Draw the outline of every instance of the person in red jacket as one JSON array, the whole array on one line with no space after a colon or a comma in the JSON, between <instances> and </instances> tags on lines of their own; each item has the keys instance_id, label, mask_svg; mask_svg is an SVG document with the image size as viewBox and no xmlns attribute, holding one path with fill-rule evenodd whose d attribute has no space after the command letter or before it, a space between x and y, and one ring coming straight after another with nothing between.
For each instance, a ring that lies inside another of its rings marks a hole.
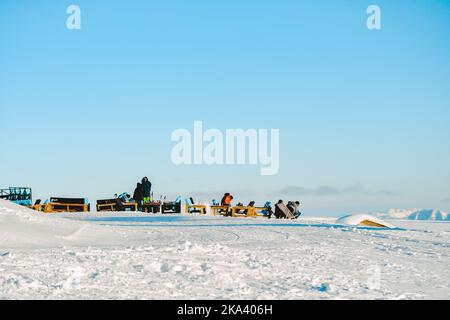
<instances>
[{"instance_id":1,"label":"person in red jacket","mask_svg":"<svg viewBox=\"0 0 450 320\"><path fill-rule=\"evenodd\" d=\"M221 201L221 205L224 206L231 206L231 201L233 200L233 196L229 193L225 193L225 194Z\"/></svg>"},{"instance_id":2,"label":"person in red jacket","mask_svg":"<svg viewBox=\"0 0 450 320\"><path fill-rule=\"evenodd\" d=\"M233 200L233 196L229 193L225 193L221 201L221 206L231 207L231 201ZM225 216L228 216L230 212L229 208L228 208L225 213Z\"/></svg>"}]
</instances>

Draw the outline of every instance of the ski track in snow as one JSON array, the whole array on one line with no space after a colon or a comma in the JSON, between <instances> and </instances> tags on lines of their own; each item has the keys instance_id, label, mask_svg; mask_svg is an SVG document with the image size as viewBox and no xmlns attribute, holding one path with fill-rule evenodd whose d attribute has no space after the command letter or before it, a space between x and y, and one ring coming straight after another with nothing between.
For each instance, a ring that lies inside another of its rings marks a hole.
<instances>
[{"instance_id":1,"label":"ski track in snow","mask_svg":"<svg viewBox=\"0 0 450 320\"><path fill-rule=\"evenodd\" d=\"M294 222L195 216L176 219L157 216L154 223L140 215L133 221L108 221L108 215L67 215L55 219L49 218L55 231L60 223L65 229L42 245L38 243L15 246L7 235L0 239L0 299L259 299L450 299L450 253L449 224L439 224L436 230L418 222L406 222L401 226L407 230L388 230L335 226L324 219L322 225L317 219ZM106 221L85 221L91 217L99 217ZM0 220L2 213L12 214L14 210L6 212L0 205ZM114 217L127 217L128 213L116 213Z\"/></svg>"}]
</instances>

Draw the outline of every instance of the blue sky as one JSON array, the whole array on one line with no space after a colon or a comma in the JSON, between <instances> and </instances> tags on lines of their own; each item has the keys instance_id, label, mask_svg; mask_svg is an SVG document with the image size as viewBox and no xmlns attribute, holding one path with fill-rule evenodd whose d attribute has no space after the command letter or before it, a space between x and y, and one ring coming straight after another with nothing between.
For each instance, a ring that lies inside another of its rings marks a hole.
<instances>
[{"instance_id":1,"label":"blue sky","mask_svg":"<svg viewBox=\"0 0 450 320\"><path fill-rule=\"evenodd\" d=\"M145 175L152 180L156 194L192 194L204 200L220 197L222 192L231 191L243 202L251 200L301 199L306 213L336 215L349 212L418 207L450 210L450 168L448 164L450 131L450 1L438 0L399 1L106 1L23 1L1 0L0 5L0 125L2 137L0 152L0 186L25 185L33 187L36 196L87 196L92 200L109 197L120 190L132 192L136 181ZM202 120L206 128L280 128L280 170L277 176L261 177L257 166L175 166L170 162L171 132L178 128L192 129L194 120ZM371 4L380 5L382 12L382 31L369 31L366 27L366 8ZM71 3L81 7L81 30L68 30L66 9Z\"/></svg>"}]
</instances>

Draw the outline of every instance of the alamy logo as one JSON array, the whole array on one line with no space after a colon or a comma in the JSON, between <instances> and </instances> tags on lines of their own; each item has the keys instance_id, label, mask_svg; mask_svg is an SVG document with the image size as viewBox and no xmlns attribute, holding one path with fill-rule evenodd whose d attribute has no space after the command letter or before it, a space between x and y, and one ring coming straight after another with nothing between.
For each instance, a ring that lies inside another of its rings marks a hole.
<instances>
[{"instance_id":1,"label":"alamy logo","mask_svg":"<svg viewBox=\"0 0 450 320\"><path fill-rule=\"evenodd\" d=\"M381 30L381 8L377 5L370 5L367 9L367 14L369 14L366 25L369 30Z\"/></svg>"},{"instance_id":2,"label":"alamy logo","mask_svg":"<svg viewBox=\"0 0 450 320\"><path fill-rule=\"evenodd\" d=\"M225 135L221 130L211 128L203 131L203 121L195 121L194 126L193 135L188 129L177 129L172 132L171 140L178 143L173 148L171 154L171 160L176 165L246 165L260 165L260 175L276 175L279 170L279 129L271 129L269 134L269 129L229 129L225 130Z\"/></svg>"},{"instance_id":3,"label":"alamy logo","mask_svg":"<svg viewBox=\"0 0 450 320\"><path fill-rule=\"evenodd\" d=\"M67 19L66 22L66 27L70 30L80 30L81 28L81 10L79 6L77 5L71 5L67 7L66 14L70 14Z\"/></svg>"}]
</instances>

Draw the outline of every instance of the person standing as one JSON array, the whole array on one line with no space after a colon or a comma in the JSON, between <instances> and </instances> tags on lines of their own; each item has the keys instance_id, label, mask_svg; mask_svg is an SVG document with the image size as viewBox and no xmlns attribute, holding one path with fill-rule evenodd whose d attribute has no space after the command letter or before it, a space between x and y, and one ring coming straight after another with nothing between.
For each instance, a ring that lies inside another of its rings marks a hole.
<instances>
[{"instance_id":1,"label":"person standing","mask_svg":"<svg viewBox=\"0 0 450 320\"><path fill-rule=\"evenodd\" d=\"M133 198L138 205L138 211L143 211L143 198L144 200L143 193L143 187L141 183L138 183L136 188L134 191Z\"/></svg>"},{"instance_id":2,"label":"person standing","mask_svg":"<svg viewBox=\"0 0 450 320\"><path fill-rule=\"evenodd\" d=\"M146 203L150 202L151 198L150 199L152 185L148 178L146 177L144 177L141 182L142 183L143 193L143 202Z\"/></svg>"}]
</instances>

